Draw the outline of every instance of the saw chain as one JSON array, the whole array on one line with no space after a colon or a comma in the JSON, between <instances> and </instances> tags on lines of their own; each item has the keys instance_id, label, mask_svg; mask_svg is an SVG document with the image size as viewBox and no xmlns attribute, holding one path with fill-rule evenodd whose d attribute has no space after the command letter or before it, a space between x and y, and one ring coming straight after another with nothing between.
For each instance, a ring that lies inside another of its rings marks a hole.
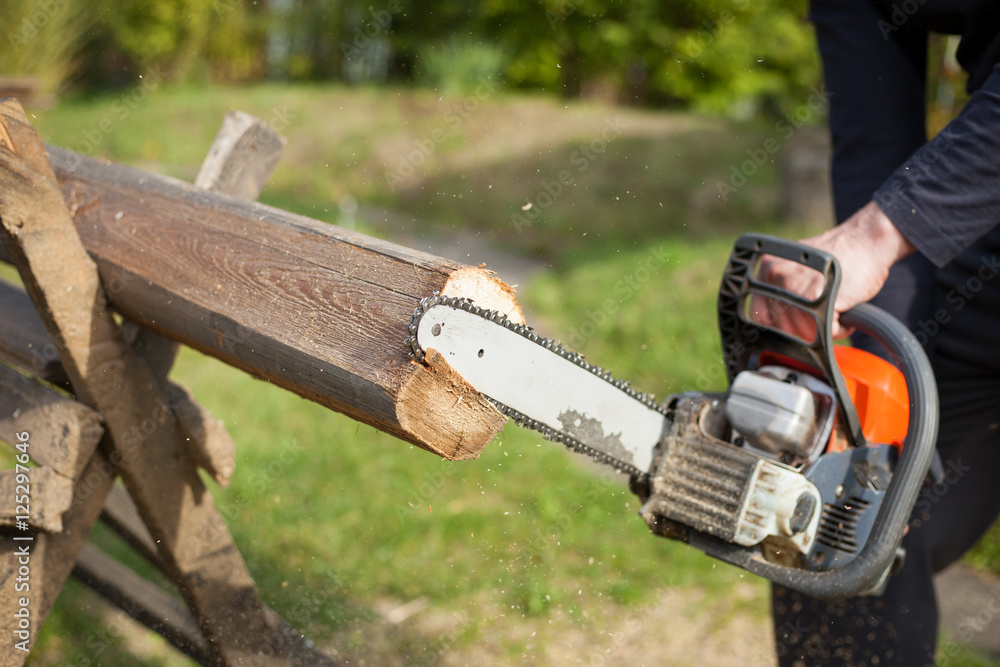
<instances>
[{"instance_id":1,"label":"saw chain","mask_svg":"<svg viewBox=\"0 0 1000 667\"><path fill-rule=\"evenodd\" d=\"M426 352L417 341L417 332L422 318L432 307L443 306L465 311L495 325L501 326L553 354L557 355L599 378L637 401L669 418L670 414L666 408L657 403L653 395L637 391L626 381L614 378L610 372L599 366L587 362L583 355L565 348L559 341L536 334L530 326L512 321L505 315L495 310L479 307L467 298L443 296L436 292L432 295L421 299L413 314L408 330L410 335L407 339L413 358L423 364ZM485 396L500 412L512 419L519 425L540 433L545 439L562 444L572 451L587 455L597 462L614 468L633 477L634 482L645 484L648 480L649 473L586 444L571 435L551 427L489 396Z\"/></svg>"}]
</instances>

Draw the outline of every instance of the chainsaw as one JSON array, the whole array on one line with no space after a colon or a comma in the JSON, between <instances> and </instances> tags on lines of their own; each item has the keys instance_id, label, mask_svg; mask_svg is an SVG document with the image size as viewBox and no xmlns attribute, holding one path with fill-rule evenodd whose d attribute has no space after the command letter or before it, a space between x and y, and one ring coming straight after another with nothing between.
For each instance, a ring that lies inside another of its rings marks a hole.
<instances>
[{"instance_id":1,"label":"chainsaw","mask_svg":"<svg viewBox=\"0 0 1000 667\"><path fill-rule=\"evenodd\" d=\"M886 312L866 303L839 315L841 323L871 336L885 347L896 365L861 350L833 343L831 329L841 269L835 257L816 249L769 236L750 234L738 238L721 279L718 314L728 389L725 393L679 393L659 402L531 328L463 299L432 295L421 301L410 323L408 345L418 362L433 348L482 395L519 424L630 476L630 487L643 501L639 512L654 534L685 542L717 558L814 597L836 599L877 592L902 561L901 541L911 512L934 456L938 417L938 398L933 373L921 346L908 329ZM821 294L812 300L765 282L759 264L766 255L793 261L820 273L825 281ZM764 309L787 308L808 325L796 334L776 328L758 314Z\"/></svg>"}]
</instances>

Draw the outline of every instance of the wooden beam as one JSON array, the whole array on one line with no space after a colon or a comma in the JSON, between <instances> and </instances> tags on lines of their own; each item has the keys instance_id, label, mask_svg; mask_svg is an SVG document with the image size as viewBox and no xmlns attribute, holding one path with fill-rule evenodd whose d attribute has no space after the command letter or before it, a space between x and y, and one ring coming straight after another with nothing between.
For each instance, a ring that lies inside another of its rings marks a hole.
<instances>
[{"instance_id":1,"label":"wooden beam","mask_svg":"<svg viewBox=\"0 0 1000 667\"><path fill-rule=\"evenodd\" d=\"M12 445L18 443L15 434L29 429L31 438L30 457L39 464L50 468L69 479L78 479L92 457L104 431L99 414L81 403L69 399L41 383L0 364L0 439Z\"/></svg>"},{"instance_id":2,"label":"wooden beam","mask_svg":"<svg viewBox=\"0 0 1000 667\"><path fill-rule=\"evenodd\" d=\"M191 186L162 176L86 158L54 147L48 151L82 241L98 265L112 305L130 319L260 377L450 459L475 458L507 420L457 375L412 362L406 342L411 314L421 298L436 291L469 299L522 320L511 290L485 270L459 264L256 203L197 190Z\"/></svg>"},{"instance_id":3,"label":"wooden beam","mask_svg":"<svg viewBox=\"0 0 1000 667\"><path fill-rule=\"evenodd\" d=\"M227 114L194 182L195 189L221 193L248 200L256 200L266 185L284 149L286 140L265 122L241 111L233 110Z\"/></svg>"},{"instance_id":4,"label":"wooden beam","mask_svg":"<svg viewBox=\"0 0 1000 667\"><path fill-rule=\"evenodd\" d=\"M63 531L62 516L69 509L72 499L72 480L58 474L50 468L43 466L29 468L27 473L20 474L15 470L0 470L0 498L9 499L0 506L0 527L10 532L16 532L27 529L21 527L23 522L33 530L40 530L52 533L58 533ZM14 500L22 496L28 501L22 506L29 510L28 515L23 515ZM22 478L28 483L21 482Z\"/></svg>"},{"instance_id":5,"label":"wooden beam","mask_svg":"<svg viewBox=\"0 0 1000 667\"><path fill-rule=\"evenodd\" d=\"M203 637L196 621L182 602L159 587L138 575L90 543L84 545L76 561L72 574L137 621L160 634L175 647L202 665L212 665L212 655Z\"/></svg>"},{"instance_id":6,"label":"wooden beam","mask_svg":"<svg viewBox=\"0 0 1000 667\"><path fill-rule=\"evenodd\" d=\"M78 399L97 409L103 415L115 463L158 546L159 554L201 626L216 661L225 665L290 664L283 656L281 635L265 614L249 573L193 463L184 455L179 427L158 389L157 379L129 346L111 314L95 267L78 238L39 139L19 107L0 101L0 115L16 152L0 148L0 234L59 353ZM153 426L137 435L132 430L148 422ZM78 552L64 555L67 562L73 563Z\"/></svg>"},{"instance_id":7,"label":"wooden beam","mask_svg":"<svg viewBox=\"0 0 1000 667\"><path fill-rule=\"evenodd\" d=\"M44 380L60 386L68 386L68 380L64 372L55 347L51 342L30 300L21 288L6 281L0 279L0 313L4 313L0 320L0 357Z\"/></svg>"}]
</instances>

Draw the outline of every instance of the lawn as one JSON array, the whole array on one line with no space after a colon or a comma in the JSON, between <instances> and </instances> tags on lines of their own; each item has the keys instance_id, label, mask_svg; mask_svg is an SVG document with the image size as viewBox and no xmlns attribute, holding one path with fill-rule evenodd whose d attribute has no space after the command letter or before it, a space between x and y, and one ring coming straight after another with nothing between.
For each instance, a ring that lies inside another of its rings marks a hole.
<instances>
[{"instance_id":1,"label":"lawn","mask_svg":"<svg viewBox=\"0 0 1000 667\"><path fill-rule=\"evenodd\" d=\"M774 126L482 90L463 99L407 89L269 85L229 89L175 88L155 84L140 99L128 92L66 101L33 117L45 141L191 180L226 110L236 107L269 121L288 138L288 147L263 201L410 245L471 235L482 245L529 258L541 269L518 294L542 328L634 385L661 398L674 391L723 388L714 302L721 271L735 235L753 228L797 238L810 230L778 223L778 153L724 201L717 190L750 151L776 135ZM318 644L357 664L605 664L671 659L673 664L767 664L774 659L767 636L766 584L677 543L651 537L623 480L511 423L475 462L449 463L186 349L172 374L228 426L239 447L237 471L229 488L212 490L266 602ZM43 631L31 665L188 665L149 633L139 632L80 585L68 586ZM145 573L150 571L107 531L98 529L94 540Z\"/></svg>"}]
</instances>

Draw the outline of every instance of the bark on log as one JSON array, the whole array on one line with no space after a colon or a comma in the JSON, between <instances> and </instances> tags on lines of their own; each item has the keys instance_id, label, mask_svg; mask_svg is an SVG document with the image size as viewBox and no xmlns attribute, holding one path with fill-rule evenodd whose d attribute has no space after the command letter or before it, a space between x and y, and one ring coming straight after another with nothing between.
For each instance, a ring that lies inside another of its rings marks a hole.
<instances>
[{"instance_id":1,"label":"bark on log","mask_svg":"<svg viewBox=\"0 0 1000 667\"><path fill-rule=\"evenodd\" d=\"M466 297L522 321L512 290L484 269L469 267L260 204L212 193L200 192L188 184L154 174L83 157L61 149L49 148L49 155L83 243L100 268L102 281L115 308L128 318L269 381L449 459L474 458L491 441L506 419L440 359L431 367L412 362L406 343L408 322L420 298L436 292Z\"/></svg>"}]
</instances>

